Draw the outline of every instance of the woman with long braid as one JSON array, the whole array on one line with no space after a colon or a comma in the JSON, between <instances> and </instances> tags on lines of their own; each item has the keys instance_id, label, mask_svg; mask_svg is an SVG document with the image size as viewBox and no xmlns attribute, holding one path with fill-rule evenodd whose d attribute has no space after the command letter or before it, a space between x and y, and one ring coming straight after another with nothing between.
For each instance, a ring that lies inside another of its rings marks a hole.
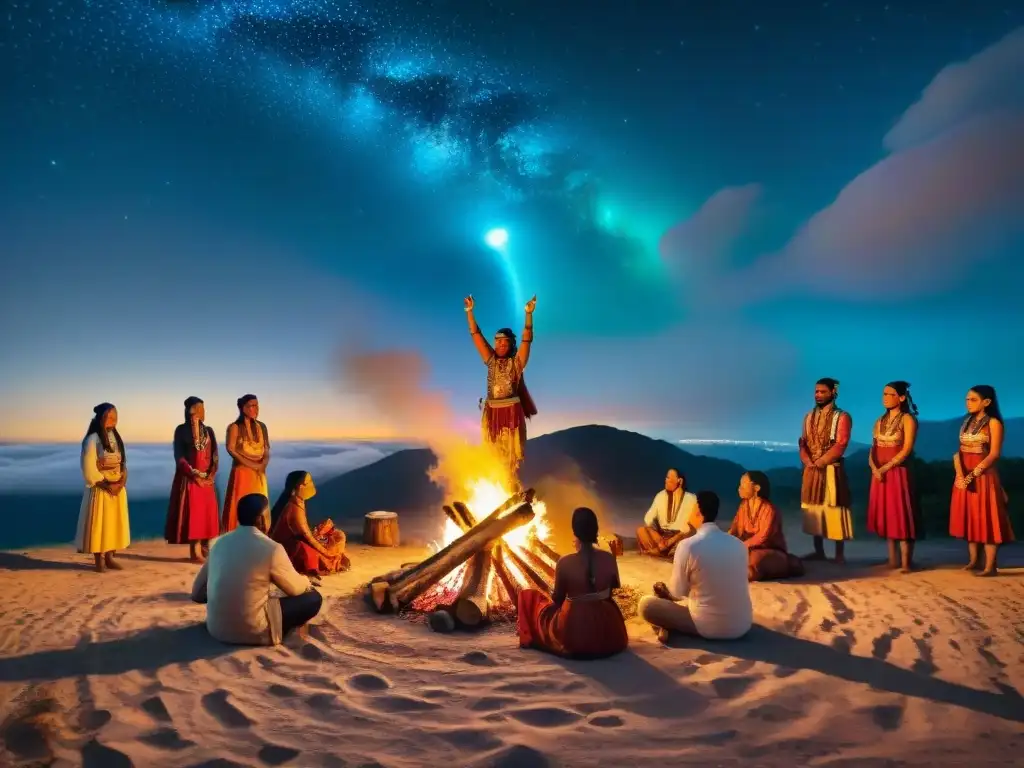
<instances>
[{"instance_id":1,"label":"woman with long braid","mask_svg":"<svg viewBox=\"0 0 1024 768\"><path fill-rule=\"evenodd\" d=\"M518 600L518 631L521 648L533 648L569 658L602 658L624 651L628 644L624 618L611 596L612 590L621 587L615 555L595 548L598 536L598 520L592 509L582 507L573 511L572 523L576 553L562 557L556 566L554 590L551 598L537 590L527 589L520 592Z\"/></svg>"},{"instance_id":2,"label":"woman with long braid","mask_svg":"<svg viewBox=\"0 0 1024 768\"><path fill-rule=\"evenodd\" d=\"M124 443L117 429L118 415L115 405L103 403L94 407L94 414L82 442L81 457L81 468L86 487L81 504L76 536L76 545L78 552L93 555L96 571L101 573L108 569L121 570L122 566L114 557L115 552L129 547L130 537L127 496L125 487L128 476Z\"/></svg>"}]
</instances>

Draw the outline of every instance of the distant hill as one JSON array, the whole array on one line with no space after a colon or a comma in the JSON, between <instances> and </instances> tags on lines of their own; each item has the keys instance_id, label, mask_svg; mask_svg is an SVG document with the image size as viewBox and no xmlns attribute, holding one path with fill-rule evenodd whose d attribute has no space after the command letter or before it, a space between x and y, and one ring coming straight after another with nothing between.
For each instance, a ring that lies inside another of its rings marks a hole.
<instances>
[{"instance_id":1,"label":"distant hill","mask_svg":"<svg viewBox=\"0 0 1024 768\"><path fill-rule=\"evenodd\" d=\"M920 421L915 447L917 457L925 461L950 460L958 445L960 428L963 421L962 416L954 419L939 421ZM1024 418L1005 418L1005 438L1002 452L1002 456L1019 458L1024 457Z\"/></svg>"}]
</instances>

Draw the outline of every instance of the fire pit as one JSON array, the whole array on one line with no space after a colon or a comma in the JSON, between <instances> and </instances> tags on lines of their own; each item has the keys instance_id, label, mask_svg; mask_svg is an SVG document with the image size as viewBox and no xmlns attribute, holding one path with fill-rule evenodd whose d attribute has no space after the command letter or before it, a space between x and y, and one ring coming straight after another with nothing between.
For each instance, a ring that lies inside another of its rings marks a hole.
<instances>
[{"instance_id":1,"label":"fire pit","mask_svg":"<svg viewBox=\"0 0 1024 768\"><path fill-rule=\"evenodd\" d=\"M443 609L453 617L457 626L469 628L479 627L492 618L512 618L515 614L519 591L525 588L538 589L549 595L552 591L555 565L561 556L543 541L547 533L544 504L535 500L535 490L529 489L511 495L484 518L478 520L474 509L495 498L494 489L481 484L468 505L458 501L444 508L446 518L445 545L424 561L374 579L367 587L368 598L378 612L399 612L409 610L428 613Z\"/></svg>"}]
</instances>

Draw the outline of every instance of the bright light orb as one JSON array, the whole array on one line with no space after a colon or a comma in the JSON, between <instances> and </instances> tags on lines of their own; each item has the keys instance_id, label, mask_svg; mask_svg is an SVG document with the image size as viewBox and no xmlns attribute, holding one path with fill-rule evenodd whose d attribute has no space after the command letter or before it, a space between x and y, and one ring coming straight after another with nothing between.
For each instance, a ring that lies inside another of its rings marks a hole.
<instances>
[{"instance_id":1,"label":"bright light orb","mask_svg":"<svg viewBox=\"0 0 1024 768\"><path fill-rule=\"evenodd\" d=\"M509 235L507 230L503 228L496 228L488 231L485 236L485 243L491 248L497 250L503 249L507 244L509 239Z\"/></svg>"}]
</instances>

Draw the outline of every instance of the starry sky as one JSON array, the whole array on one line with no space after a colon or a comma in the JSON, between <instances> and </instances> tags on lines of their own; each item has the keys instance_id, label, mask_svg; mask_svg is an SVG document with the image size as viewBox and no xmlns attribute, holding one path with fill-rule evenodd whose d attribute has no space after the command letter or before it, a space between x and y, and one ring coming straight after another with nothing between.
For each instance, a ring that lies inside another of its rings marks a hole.
<instances>
[{"instance_id":1,"label":"starry sky","mask_svg":"<svg viewBox=\"0 0 1024 768\"><path fill-rule=\"evenodd\" d=\"M840 402L855 415L855 437L866 438L888 379L908 379L926 419L957 416L969 385L992 383L1009 414L1024 414L1024 370L1013 340L1024 326L1020 292L1024 238L1024 10L1007 0L886 2L624 2L620 0L381 0L371 3L306 0L11 0L0 36L0 259L0 439L65 441L81 437L96 402L117 403L126 440L167 440L188 394L205 398L210 424L228 423L239 394L256 392L272 435L287 439L402 438L402 421L345 385L348 355L387 353L400 363L390 374L444 402L455 429L472 430L484 376L466 330L462 296L473 293L484 332L521 324L523 303L537 294L536 341L527 379L540 410L533 433L598 421L669 438L793 440L821 375L842 380ZM488 248L484 235L495 227L508 231L505 248Z\"/></svg>"}]
</instances>

